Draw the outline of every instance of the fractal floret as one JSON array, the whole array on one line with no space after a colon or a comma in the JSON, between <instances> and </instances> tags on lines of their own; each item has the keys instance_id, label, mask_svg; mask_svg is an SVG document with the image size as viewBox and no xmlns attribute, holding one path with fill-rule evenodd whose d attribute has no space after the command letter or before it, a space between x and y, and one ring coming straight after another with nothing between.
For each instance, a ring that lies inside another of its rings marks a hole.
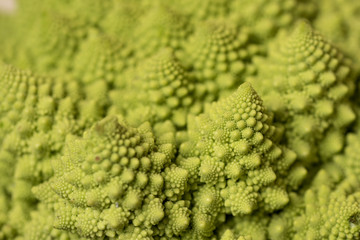
<instances>
[{"instance_id":1,"label":"fractal floret","mask_svg":"<svg viewBox=\"0 0 360 240\"><path fill-rule=\"evenodd\" d=\"M292 196L290 205L281 213L273 217L269 225L269 235L270 239L294 239L298 240L303 239L358 239L360 226L359 221L360 212L359 203L359 180L354 176L349 175L346 179L338 182L331 178L331 174L321 169L315 177L314 182L310 188L301 196L297 195Z\"/></svg>"},{"instance_id":2,"label":"fractal floret","mask_svg":"<svg viewBox=\"0 0 360 240\"><path fill-rule=\"evenodd\" d=\"M264 97L265 105L275 112L275 117L286 129L287 141L289 145L305 163L309 165L320 160L325 161L343 149L344 131L355 119L355 115L350 97L354 92L355 79L351 72L351 61L344 56L338 49L328 42L305 21L300 21L291 33L280 34L277 39L270 43L268 57L257 60L258 70L258 75L254 81L255 86Z\"/></svg>"},{"instance_id":3,"label":"fractal floret","mask_svg":"<svg viewBox=\"0 0 360 240\"><path fill-rule=\"evenodd\" d=\"M190 204L186 200L182 200L182 196L187 188L188 171L170 163L175 153L173 133L166 133L155 139L149 124L145 123L137 128L132 128L118 122L117 117L109 117L94 125L90 130L85 132L83 138L69 136L67 140L64 155L53 162L55 173L53 178L33 189L34 194L41 200L47 203L55 212L55 228L76 232L79 236L92 238L105 236L122 238L135 229L139 229L140 233L145 232L147 236L152 236L154 232L171 237L179 234L188 228L190 211L186 208Z\"/></svg>"},{"instance_id":4,"label":"fractal floret","mask_svg":"<svg viewBox=\"0 0 360 240\"><path fill-rule=\"evenodd\" d=\"M111 112L120 113L125 115L128 122L132 125L138 126L145 121L149 121L155 125L170 120L175 127L182 129L186 127L187 116L189 113L196 114L202 111L203 105L202 100L208 96L212 96L212 92L206 91L206 86L196 80L192 74L188 73L185 68L177 58L172 49L164 48L152 57L145 61L136 68L123 75L124 77L122 84L125 84L124 88L116 89L110 92L110 96L112 103L112 107ZM142 94L137 94L142 91Z\"/></svg>"},{"instance_id":5,"label":"fractal floret","mask_svg":"<svg viewBox=\"0 0 360 240\"><path fill-rule=\"evenodd\" d=\"M0 0L0 240L292 240L360 240L360 60L360 3L354 0L111 0Z\"/></svg>"},{"instance_id":6,"label":"fractal floret","mask_svg":"<svg viewBox=\"0 0 360 240\"><path fill-rule=\"evenodd\" d=\"M280 209L286 205L289 201L287 189L297 188L306 175L306 169L300 166L292 167L296 159L296 154L283 146L277 144L277 131L271 122L271 118L265 111L261 100L249 83L243 83L238 90L230 96L208 107L203 114L189 121L188 135L190 140L180 145L180 155L177 160L178 164L190 172L190 181L192 185L194 198L194 206L193 211L194 231L207 235L202 229L197 229L199 224L197 219L200 215L204 215L202 223L208 227L222 221L222 214L227 213L235 216L249 214L258 208L270 212Z\"/></svg>"}]
</instances>

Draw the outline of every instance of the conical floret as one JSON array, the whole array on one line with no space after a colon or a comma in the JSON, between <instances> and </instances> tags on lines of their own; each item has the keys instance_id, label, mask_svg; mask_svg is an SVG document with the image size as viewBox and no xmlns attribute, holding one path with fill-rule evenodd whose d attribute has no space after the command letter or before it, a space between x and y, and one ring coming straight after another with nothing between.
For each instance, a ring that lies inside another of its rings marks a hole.
<instances>
[{"instance_id":1,"label":"conical floret","mask_svg":"<svg viewBox=\"0 0 360 240\"><path fill-rule=\"evenodd\" d=\"M258 208L271 212L283 208L289 201L287 189L298 187L288 180L288 170L294 174L302 170L298 169L290 170L296 158L295 153L277 143L276 134L276 129L272 124L271 117L266 111L260 98L252 87L250 83L244 83L231 95L209 106L204 113L194 118L188 128L189 141L184 143L180 147L180 155L177 160L180 166L189 166L188 161L199 159L198 170L198 177L191 175L190 182L196 182L196 186L200 189L213 187L215 192L221 200L217 207L211 207L211 210L205 210L202 198L194 199L195 204L193 209L194 217L193 232L196 234L205 236L215 228L217 223L224 213L235 215L248 215ZM210 227L203 230L197 228L201 219L202 223ZM306 170L302 177L306 176ZM198 191L194 190L193 195Z\"/></svg>"},{"instance_id":2,"label":"conical floret","mask_svg":"<svg viewBox=\"0 0 360 240\"><path fill-rule=\"evenodd\" d=\"M290 147L296 151L301 159L309 164L316 162L318 158L325 160L342 150L343 144L343 134L348 125L354 121L355 115L352 109L352 105L349 100L354 91L354 78L351 72L351 63L340 51L328 42L305 21L300 21L292 32L280 34L276 40L269 46L269 56L264 59L257 59L258 75L253 82L256 88L261 94L265 100L265 105L275 112L275 118L284 125L286 129L287 141Z\"/></svg>"},{"instance_id":3,"label":"conical floret","mask_svg":"<svg viewBox=\"0 0 360 240\"><path fill-rule=\"evenodd\" d=\"M202 110L202 106L199 101L206 96L206 92L198 91L197 83L193 76L188 73L179 60L175 57L174 52L170 49L166 48L161 50L155 55L141 65L134 71L127 76L127 84L125 88L111 92L110 96L118 111L124 113L127 117L128 122L133 125L137 125L145 119L153 123L163 122L169 119L177 128L184 128L186 123L187 113L198 113Z\"/></svg>"},{"instance_id":4,"label":"conical floret","mask_svg":"<svg viewBox=\"0 0 360 240\"><path fill-rule=\"evenodd\" d=\"M184 51L179 54L180 59L184 62L187 67L193 70L197 78L205 84L209 88L213 88L217 98L220 94L226 95L226 92L235 90L244 80L245 76L254 74L254 69L251 63L252 57L261 53L261 49L255 45L249 46L249 33L232 22L224 19L213 19L198 24L195 33L189 39L184 46Z\"/></svg>"},{"instance_id":5,"label":"conical floret","mask_svg":"<svg viewBox=\"0 0 360 240\"><path fill-rule=\"evenodd\" d=\"M74 231L80 236L89 238L105 236L113 237L119 236L137 226L143 231L148 231L152 229L170 222L173 215L178 216L174 211L181 208L185 213L182 217L189 218L187 206L183 201L179 201L187 187L187 171L171 164L171 160L174 156L174 141L171 136L155 138L152 132L151 126L147 123L142 124L139 128L132 128L121 122L115 117L107 117L96 124L80 138L73 136L67 137L66 148L62 157L53 160L55 175L48 181L32 189L39 199L52 205L55 212L55 219L54 224L55 228L73 232ZM179 232L166 231L170 236L179 234L187 228L186 224ZM59 198L53 198L46 193L50 188ZM162 227L156 231L165 231Z\"/></svg>"}]
</instances>

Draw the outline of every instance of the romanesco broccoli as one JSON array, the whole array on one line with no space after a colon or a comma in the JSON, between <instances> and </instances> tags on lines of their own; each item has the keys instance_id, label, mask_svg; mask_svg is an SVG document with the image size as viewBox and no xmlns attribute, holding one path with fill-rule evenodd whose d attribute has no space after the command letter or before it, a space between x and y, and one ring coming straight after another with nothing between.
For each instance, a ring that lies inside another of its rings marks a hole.
<instances>
[{"instance_id":1,"label":"romanesco broccoli","mask_svg":"<svg viewBox=\"0 0 360 240\"><path fill-rule=\"evenodd\" d=\"M360 19L359 2L352 0L182 0L177 1L155 0L16 0L15 12L2 12L0 0L0 240L123 240L285 240L289 239L330 240L360 239L360 114L359 87L360 72L359 49Z\"/></svg>"}]
</instances>

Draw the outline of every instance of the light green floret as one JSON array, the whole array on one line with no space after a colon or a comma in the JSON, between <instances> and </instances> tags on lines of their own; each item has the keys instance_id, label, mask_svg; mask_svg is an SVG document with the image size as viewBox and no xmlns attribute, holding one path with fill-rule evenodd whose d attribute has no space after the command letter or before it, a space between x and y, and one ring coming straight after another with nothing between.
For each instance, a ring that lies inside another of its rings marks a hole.
<instances>
[{"instance_id":1,"label":"light green floret","mask_svg":"<svg viewBox=\"0 0 360 240\"><path fill-rule=\"evenodd\" d=\"M141 4L138 3L142 1L134 1L121 0L113 2L112 7L100 22L100 28L108 35L112 36L116 36L122 39L130 40L133 34L133 30L136 26L143 15L147 9ZM130 45L131 41L129 41Z\"/></svg>"},{"instance_id":2,"label":"light green floret","mask_svg":"<svg viewBox=\"0 0 360 240\"><path fill-rule=\"evenodd\" d=\"M104 81L111 86L119 77L125 68L131 65L131 57L132 51L124 43L113 37L102 34L96 31L92 31L84 43L80 46L79 52L74 60L74 75L82 82L87 85L99 81Z\"/></svg>"},{"instance_id":3,"label":"light green floret","mask_svg":"<svg viewBox=\"0 0 360 240\"><path fill-rule=\"evenodd\" d=\"M79 134L85 126L81 120L84 118L84 109L80 105L85 101L81 99L82 94L78 84L67 79L55 78L44 76L38 76L29 71L23 71L2 63L0 67L0 93L1 97L0 108L0 125L3 130L1 134L0 152L1 166L0 170L2 175L1 188L5 188L7 195L11 200L8 223L8 228L12 228L16 235L23 233L24 222L28 220L30 211L35 207L34 197L30 190L34 186L50 178L53 174L51 159L57 156L63 149L65 137L68 133ZM96 119L98 115L92 115Z\"/></svg>"},{"instance_id":4,"label":"light green floret","mask_svg":"<svg viewBox=\"0 0 360 240\"><path fill-rule=\"evenodd\" d=\"M242 25L250 27L252 33L258 38L263 41L267 41L269 38L274 36L279 29L288 28L296 20L300 17L312 18L315 14L317 10L316 5L312 2L308 0L236 0L238 1L233 1L230 7L231 11L230 18Z\"/></svg>"},{"instance_id":5,"label":"light green floret","mask_svg":"<svg viewBox=\"0 0 360 240\"><path fill-rule=\"evenodd\" d=\"M183 11L189 14L195 20L203 20L211 18L225 17L229 14L230 10L231 2L234 0L185 0L181 1L178 1L181 3L175 3L175 6L179 5L179 8L183 9Z\"/></svg>"},{"instance_id":6,"label":"light green floret","mask_svg":"<svg viewBox=\"0 0 360 240\"><path fill-rule=\"evenodd\" d=\"M97 108L105 110L109 104L109 92L114 86L114 82L122 82L122 72L129 66L134 64L131 60L132 51L121 41L116 38L105 35L96 31L92 31L81 46L74 60L73 69L71 75L80 82L82 83L85 89L85 98L89 100L84 107L92 111L91 108ZM89 120L88 128L92 125L93 121ZM100 115L105 114L102 111Z\"/></svg>"},{"instance_id":7,"label":"light green floret","mask_svg":"<svg viewBox=\"0 0 360 240\"><path fill-rule=\"evenodd\" d=\"M171 237L180 234L187 229L190 221L189 216L188 203L179 200L187 189L187 171L171 164L175 152L174 143L174 138L170 136L160 136L158 140L154 138L150 125L146 123L137 128L128 127L123 123L119 123L116 117L108 117L96 124L80 138L69 136L66 143L66 147L64 155L53 162L55 176L48 181L33 189L34 194L43 201L52 204L55 210L55 228L65 230L86 238L119 237L131 236L144 233L144 239L151 239L152 234ZM46 192L50 189L58 195L59 199Z\"/></svg>"},{"instance_id":8,"label":"light green floret","mask_svg":"<svg viewBox=\"0 0 360 240\"><path fill-rule=\"evenodd\" d=\"M1 98L0 109L0 124L5 131L2 132L2 137L1 152L6 155L6 151L16 157L18 162L15 173L15 177L32 181L41 181L49 177L52 171L49 160L54 155L62 149L65 136L69 133L77 134L84 128L84 124L82 120L86 114L87 109L80 107L85 102L81 98L82 94L77 83L67 79L57 79L50 77L42 76L38 76L29 71L25 71L19 70L11 66L2 64L0 71ZM95 111L93 118L97 120L98 116Z\"/></svg>"},{"instance_id":9,"label":"light green floret","mask_svg":"<svg viewBox=\"0 0 360 240\"><path fill-rule=\"evenodd\" d=\"M275 113L275 120L285 127L286 142L297 154L300 159L308 164L316 162L320 159L324 161L343 149L343 136L347 126L356 119L349 98L354 93L354 79L351 73L350 62L340 51L329 43L306 22L302 21L297 24L292 32L280 34L269 46L269 53L267 59L257 59L258 75L252 82L263 98L267 107Z\"/></svg>"},{"instance_id":10,"label":"light green floret","mask_svg":"<svg viewBox=\"0 0 360 240\"><path fill-rule=\"evenodd\" d=\"M117 2L116 1L110 0L89 0L85 1L79 0L66 0L69 2L64 4L67 7L65 7L63 12L61 13L71 16L71 17L80 19L85 22L91 26L98 26L99 22L104 18L113 6L113 2Z\"/></svg>"},{"instance_id":11,"label":"light green floret","mask_svg":"<svg viewBox=\"0 0 360 240\"><path fill-rule=\"evenodd\" d=\"M234 217L230 219L227 219L226 223L219 227L218 234L220 240L267 240L267 225L270 219L268 215L264 214L257 213L250 216L240 216Z\"/></svg>"},{"instance_id":12,"label":"light green floret","mask_svg":"<svg viewBox=\"0 0 360 240\"><path fill-rule=\"evenodd\" d=\"M270 116L266 112L259 97L248 82L239 87L237 91L228 97L213 104L206 109L205 113L196 117L189 122L188 129L189 141L184 143L180 147L180 155L177 160L179 165L188 170L190 179L188 183L192 183L194 201L192 230L194 235L209 236L218 223L225 221L224 214L241 215L249 214L258 208L271 212L283 208L288 202L287 189L297 188L306 175L306 170L300 166L291 167L297 158L294 152L276 143L277 130L272 124ZM207 189L206 197L196 197Z\"/></svg>"},{"instance_id":13,"label":"light green floret","mask_svg":"<svg viewBox=\"0 0 360 240\"><path fill-rule=\"evenodd\" d=\"M154 56L141 64L133 71L124 75L125 79L121 79L127 81L124 88L110 92L110 96L113 106L110 112L119 112L125 115L128 122L132 125L139 126L144 120L149 121L153 124L163 122L170 120L178 129L185 128L187 121L187 117L188 113L197 114L202 111L202 104L200 100L204 99L208 94L204 86L197 83L193 76L189 74L176 57L171 49L166 48L161 50Z\"/></svg>"},{"instance_id":14,"label":"light green floret","mask_svg":"<svg viewBox=\"0 0 360 240\"><path fill-rule=\"evenodd\" d=\"M345 174L348 175L352 175L352 174L358 177L358 178L360 182L360 138L359 133L348 133L346 136L346 145L343 153L339 154L334 157L334 161L337 165L339 168L343 169Z\"/></svg>"},{"instance_id":15,"label":"light green floret","mask_svg":"<svg viewBox=\"0 0 360 240\"><path fill-rule=\"evenodd\" d=\"M21 237L15 238L18 240L68 240L72 239L77 240L85 240L84 238L80 238L75 234L73 234L53 228L54 217L52 212L43 205L39 203L37 211L31 211L31 221L27 222L24 228L24 233Z\"/></svg>"},{"instance_id":16,"label":"light green floret","mask_svg":"<svg viewBox=\"0 0 360 240\"><path fill-rule=\"evenodd\" d=\"M37 76L29 71L21 71L11 66L2 64L0 71L1 98L0 109L0 124L4 130L2 133L1 156L7 161L13 157L19 162L16 167L15 177L23 178L28 180L35 181L45 178L52 172L48 159L55 151L59 151L67 133L78 131L80 127L75 123L75 104L78 100L80 95L77 84L64 81L61 79L55 79L48 77ZM10 169L2 169L6 172ZM12 165L17 164L14 161Z\"/></svg>"},{"instance_id":17,"label":"light green floret","mask_svg":"<svg viewBox=\"0 0 360 240\"><path fill-rule=\"evenodd\" d=\"M236 235L230 230L226 230L221 236L220 240L251 240L253 239L249 236L243 236L243 235L235 237Z\"/></svg>"},{"instance_id":18,"label":"light green floret","mask_svg":"<svg viewBox=\"0 0 360 240\"><path fill-rule=\"evenodd\" d=\"M135 51L135 55L137 59L142 60L153 55L155 53L160 49L166 47L170 47L175 50L178 50L183 44L192 32L193 27L187 15L174 9L166 3L154 3L144 15L140 19L133 31L132 40Z\"/></svg>"},{"instance_id":19,"label":"light green floret","mask_svg":"<svg viewBox=\"0 0 360 240\"><path fill-rule=\"evenodd\" d=\"M10 200L5 191L1 189L0 194L0 239L8 239L14 236L14 232L8 221L8 214L10 207Z\"/></svg>"},{"instance_id":20,"label":"light green floret","mask_svg":"<svg viewBox=\"0 0 360 240\"><path fill-rule=\"evenodd\" d=\"M25 43L24 53L28 55L30 65L31 63L31 68L41 73L52 72L57 72L62 74L73 69L73 60L77 52L81 42L85 39L88 31L86 23L77 18L73 18L57 13L51 12L44 12L42 16L35 24L36 25Z\"/></svg>"},{"instance_id":21,"label":"light green floret","mask_svg":"<svg viewBox=\"0 0 360 240\"><path fill-rule=\"evenodd\" d=\"M323 0L324 1L319 1L321 6L319 9L319 13L317 17L314 22L314 25L328 38L340 47L345 53L349 55L356 64L354 64L355 71L356 70L358 74L360 69L359 58L358 58L360 51L360 15L359 17L360 4L358 1L346 0L333 0L329 1Z\"/></svg>"},{"instance_id":22,"label":"light green floret","mask_svg":"<svg viewBox=\"0 0 360 240\"><path fill-rule=\"evenodd\" d=\"M201 186L198 191L193 191L193 197L192 201L193 205L191 210L192 212L191 227L192 227L191 231L188 231L186 237L192 236L192 239L196 239L199 240L204 239L208 239L213 236L213 232L220 223L224 222L225 218L224 211L224 204L222 199L220 195L220 190L212 186Z\"/></svg>"},{"instance_id":23,"label":"light green floret","mask_svg":"<svg viewBox=\"0 0 360 240\"><path fill-rule=\"evenodd\" d=\"M206 87L214 96L213 100L217 100L219 94L227 95L230 90L235 90L239 84L243 82L245 76L253 74L255 70L251 63L251 58L255 55L261 52L258 46L249 44L249 35L246 29L241 28L230 21L222 19L212 19L198 24L195 33L189 39L184 46L184 52L179 54L180 58L188 68L193 69L195 75L200 81L204 83Z\"/></svg>"},{"instance_id":24,"label":"light green floret","mask_svg":"<svg viewBox=\"0 0 360 240\"><path fill-rule=\"evenodd\" d=\"M314 182L321 180L322 184L316 183L307 190L304 195L293 197L289 206L285 208L283 212L277 215L273 216L268 230L270 239L277 240L293 239L298 240L303 239L318 240L353 239L358 239L360 236L360 224L359 220L360 212L360 201L358 189L359 183L355 176L350 176L337 184L328 184L332 181L330 177L325 171L321 170L316 177Z\"/></svg>"}]
</instances>

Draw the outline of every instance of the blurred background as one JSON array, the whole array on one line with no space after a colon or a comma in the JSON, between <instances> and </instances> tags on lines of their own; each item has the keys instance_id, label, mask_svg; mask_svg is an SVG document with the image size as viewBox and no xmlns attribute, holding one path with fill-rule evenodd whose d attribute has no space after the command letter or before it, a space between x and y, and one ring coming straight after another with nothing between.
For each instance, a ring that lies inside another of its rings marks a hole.
<instances>
[{"instance_id":1,"label":"blurred background","mask_svg":"<svg viewBox=\"0 0 360 240\"><path fill-rule=\"evenodd\" d=\"M16 3L15 0L0 0L0 11L3 12L10 13L14 11L16 7Z\"/></svg>"}]
</instances>

